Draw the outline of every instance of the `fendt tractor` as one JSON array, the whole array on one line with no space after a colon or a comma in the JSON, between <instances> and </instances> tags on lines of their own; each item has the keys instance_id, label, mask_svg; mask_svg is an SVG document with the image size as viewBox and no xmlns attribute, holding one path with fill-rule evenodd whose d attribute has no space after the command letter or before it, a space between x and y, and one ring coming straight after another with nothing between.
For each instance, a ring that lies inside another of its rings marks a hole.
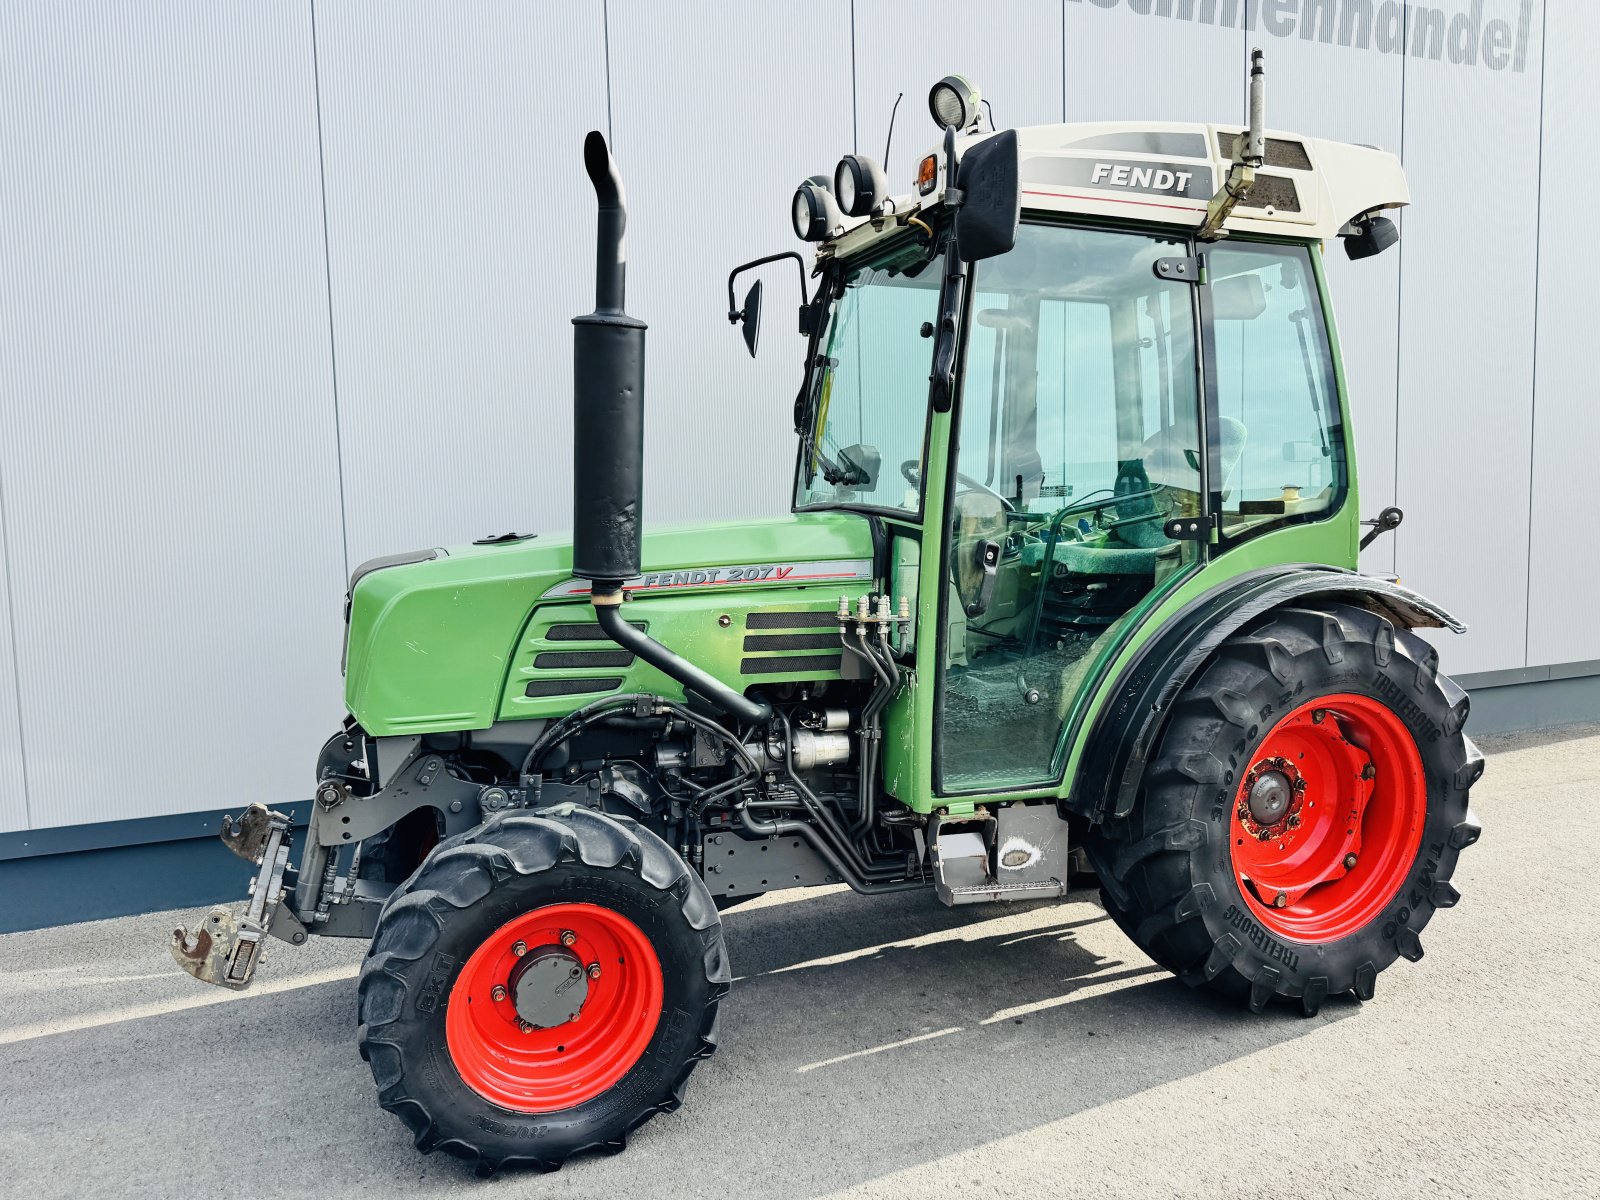
<instances>
[{"instance_id":1,"label":"fendt tractor","mask_svg":"<svg viewBox=\"0 0 1600 1200\"><path fill-rule=\"evenodd\" d=\"M895 195L876 161L853 154L794 193L793 228L813 252L773 254L732 272L728 317L756 353L762 282L734 301L740 273L799 262L804 365L793 414L798 440L790 515L646 532L642 517L645 324L624 312L624 189L603 136L588 134L583 161L598 198L597 309L576 319L573 535L506 536L375 559L354 571L346 601L345 720L321 750L297 864L288 815L257 805L223 823L222 841L258 867L248 900L174 932L173 957L197 979L234 989L250 984L269 936L300 946L312 935L371 939L358 987L359 1042L384 1106L412 1129L418 1149L462 1155L486 1174L511 1163L552 1170L581 1150L615 1151L650 1116L679 1106L692 1068L712 1052L731 973L720 911L776 889L842 884L866 897L920 891L947 906L1061 899L1077 873L1140 950L1185 981L1261 1011L1279 1001L1313 1015L1330 995L1372 999L1380 972L1423 954L1420 932L1459 896L1450 881L1459 853L1480 835L1467 801L1484 761L1463 731L1469 703L1418 629L1462 631L1459 620L1391 578L1358 572L1358 546L1399 523L1398 510L1361 520L1350 408L1322 257L1332 239L1358 260L1391 247L1409 190L1396 157L1376 149L1262 129L1263 62L1253 54L1247 128L1183 123L1065 124L995 131L969 81L949 75L929 95L942 138Z\"/></svg>"}]
</instances>

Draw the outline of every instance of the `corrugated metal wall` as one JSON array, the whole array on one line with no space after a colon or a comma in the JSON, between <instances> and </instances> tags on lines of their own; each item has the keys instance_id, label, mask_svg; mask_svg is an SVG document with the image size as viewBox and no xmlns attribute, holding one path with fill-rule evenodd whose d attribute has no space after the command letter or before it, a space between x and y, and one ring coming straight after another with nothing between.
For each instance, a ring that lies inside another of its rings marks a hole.
<instances>
[{"instance_id":1,"label":"corrugated metal wall","mask_svg":"<svg viewBox=\"0 0 1600 1200\"><path fill-rule=\"evenodd\" d=\"M1528 28L1521 69L1344 47L1315 16L1398 5L1248 3L1249 31L1178 19L1240 9L1234 0L1017 0L992 6L941 0L908 12L887 0L661 5L639 0L237 4L145 2L105 6L6 5L0 12L0 458L0 832L302 797L315 748L339 717L340 605L347 566L376 553L567 524L571 316L590 307L592 204L577 153L584 129L609 128L631 192L630 309L652 323L649 521L736 516L785 508L798 342L786 334L792 275L771 272L763 356L752 364L724 319L727 267L790 244L786 206L794 183L853 147L880 154L895 93L904 91L890 172L898 180L933 137L923 98L933 78L955 68L980 81L1002 125L1073 119L1241 120L1246 47L1269 49L1272 124L1401 150L1416 194L1400 252L1359 266L1329 254L1358 419L1364 508L1402 503L1409 523L1369 559L1463 610L1474 630L1447 646L1449 670L1473 672L1600 659L1600 631L1570 619L1571 597L1600 595L1600 569L1580 522L1600 420L1588 395L1586 270L1567 233L1599 182L1587 143L1597 110L1586 74L1600 44L1600 7L1552 3L1548 22L1537 0L1445 0L1404 7L1413 24L1434 11Z\"/></svg>"}]
</instances>

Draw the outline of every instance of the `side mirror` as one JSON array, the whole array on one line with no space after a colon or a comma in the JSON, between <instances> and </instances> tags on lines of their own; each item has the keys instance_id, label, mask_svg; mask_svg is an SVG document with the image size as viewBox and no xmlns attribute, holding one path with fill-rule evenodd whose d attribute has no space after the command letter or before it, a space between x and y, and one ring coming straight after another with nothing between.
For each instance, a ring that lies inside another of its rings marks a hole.
<instances>
[{"instance_id":1,"label":"side mirror","mask_svg":"<svg viewBox=\"0 0 1600 1200\"><path fill-rule=\"evenodd\" d=\"M746 295L743 308L737 313L736 320L742 323L742 336L751 357L756 357L758 343L762 296L762 282L758 279L752 285Z\"/></svg>"},{"instance_id":2,"label":"side mirror","mask_svg":"<svg viewBox=\"0 0 1600 1200\"><path fill-rule=\"evenodd\" d=\"M876 491L881 465L881 453L876 447L857 443L839 451L840 465L852 474L853 482L848 486L867 491Z\"/></svg>"},{"instance_id":3,"label":"side mirror","mask_svg":"<svg viewBox=\"0 0 1600 1200\"><path fill-rule=\"evenodd\" d=\"M800 286L802 319L801 332L806 334L804 313L810 301L807 291L804 259L795 251L786 251L759 258L735 267L729 274L727 285L728 319L731 324L743 324L742 334L750 355L754 357L757 351L762 294L762 282L757 279L746 294L742 308L734 308L734 285L739 275L760 266L786 259L793 259L796 263Z\"/></svg>"},{"instance_id":4,"label":"side mirror","mask_svg":"<svg viewBox=\"0 0 1600 1200\"><path fill-rule=\"evenodd\" d=\"M1400 234L1393 220L1379 216L1375 216L1352 223L1353 232L1343 235L1344 248L1350 260L1360 260L1377 256L1398 242Z\"/></svg>"},{"instance_id":5,"label":"side mirror","mask_svg":"<svg viewBox=\"0 0 1600 1200\"><path fill-rule=\"evenodd\" d=\"M958 185L966 195L955 216L955 231L960 257L969 263L994 257L1010 251L1015 243L1020 216L1019 154L1016 130L1007 130L984 140L969 150L958 164Z\"/></svg>"}]
</instances>

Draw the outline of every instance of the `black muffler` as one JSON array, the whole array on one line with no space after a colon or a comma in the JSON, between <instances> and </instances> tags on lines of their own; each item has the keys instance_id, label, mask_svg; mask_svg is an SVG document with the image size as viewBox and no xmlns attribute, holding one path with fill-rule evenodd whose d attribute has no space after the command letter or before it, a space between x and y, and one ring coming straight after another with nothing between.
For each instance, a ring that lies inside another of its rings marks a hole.
<instances>
[{"instance_id":1,"label":"black muffler","mask_svg":"<svg viewBox=\"0 0 1600 1200\"><path fill-rule=\"evenodd\" d=\"M584 140L584 162L598 200L596 311L574 318L574 470L573 575L591 581L591 599L599 625L612 640L723 711L747 722L762 722L771 716L770 706L744 696L636 629L621 617L625 581L641 572L641 555L645 342L646 324L625 313L626 209L620 176L602 134L594 130Z\"/></svg>"}]
</instances>

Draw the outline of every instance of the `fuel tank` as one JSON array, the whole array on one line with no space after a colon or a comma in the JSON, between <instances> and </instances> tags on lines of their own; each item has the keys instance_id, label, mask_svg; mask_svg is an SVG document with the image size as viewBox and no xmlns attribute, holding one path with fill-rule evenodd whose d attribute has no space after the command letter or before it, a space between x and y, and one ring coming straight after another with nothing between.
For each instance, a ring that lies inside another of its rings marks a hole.
<instances>
[{"instance_id":1,"label":"fuel tank","mask_svg":"<svg viewBox=\"0 0 1600 1200\"><path fill-rule=\"evenodd\" d=\"M681 687L605 638L593 621L586 580L573 577L571 539L543 534L524 539L488 542L373 560L354 572L347 606L346 705L372 736L481 729L499 720L559 716L612 692L645 691L681 699ZM643 537L642 574L626 582L625 617L740 692L755 683L839 678L841 660L834 614L841 593L854 597L873 588L872 537L866 518L846 513L805 513L776 518L660 529Z\"/></svg>"}]
</instances>

